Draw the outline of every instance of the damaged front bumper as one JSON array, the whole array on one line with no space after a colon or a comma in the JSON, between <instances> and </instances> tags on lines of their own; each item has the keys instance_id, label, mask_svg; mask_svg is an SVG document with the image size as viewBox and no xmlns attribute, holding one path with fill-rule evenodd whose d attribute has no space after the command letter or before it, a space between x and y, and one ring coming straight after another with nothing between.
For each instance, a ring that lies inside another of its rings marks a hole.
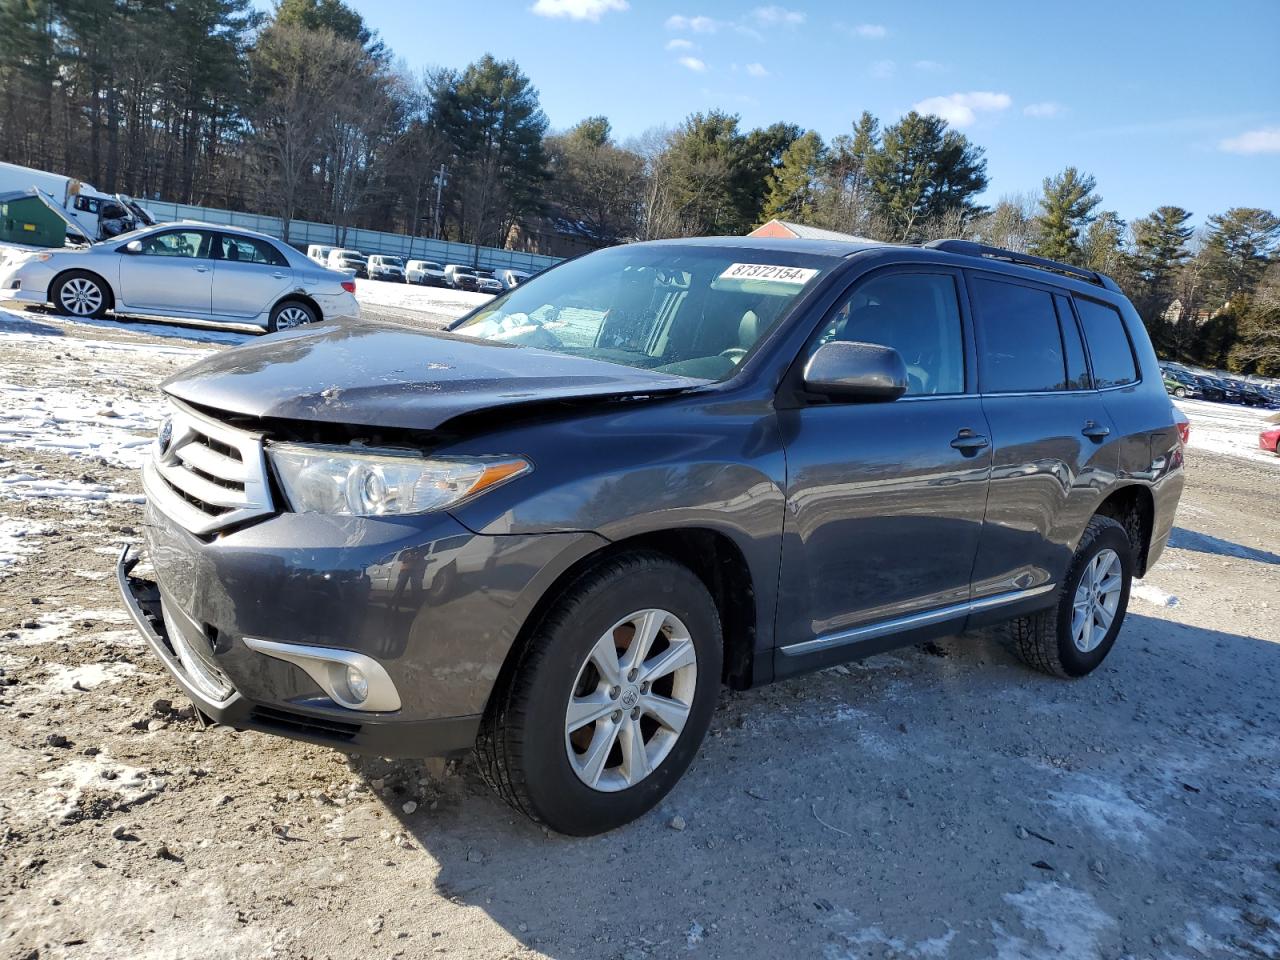
<instances>
[{"instance_id":1,"label":"damaged front bumper","mask_svg":"<svg viewBox=\"0 0 1280 960\"><path fill-rule=\"evenodd\" d=\"M475 741L480 716L464 716L423 720L404 720L392 715L376 715L295 702L285 704L256 700L241 693L217 664L211 641L181 614L163 601L158 583L134 574L142 557L135 547L125 547L118 558L116 572L122 600L141 634L200 713L208 720L239 729L256 730L333 748L393 758L412 758L449 755L467 751ZM258 650L267 670L283 662L278 655Z\"/></svg>"}]
</instances>

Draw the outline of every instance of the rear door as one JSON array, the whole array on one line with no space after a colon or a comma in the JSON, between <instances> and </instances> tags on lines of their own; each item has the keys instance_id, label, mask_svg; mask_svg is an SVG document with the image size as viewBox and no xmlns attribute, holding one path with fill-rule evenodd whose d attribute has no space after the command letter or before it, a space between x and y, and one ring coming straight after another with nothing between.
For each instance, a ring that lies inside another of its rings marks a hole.
<instances>
[{"instance_id":1,"label":"rear door","mask_svg":"<svg viewBox=\"0 0 1280 960\"><path fill-rule=\"evenodd\" d=\"M878 271L859 281L826 319L809 351L837 339L885 344L898 350L908 366L909 393L892 402L835 402L814 397L779 401L778 415L787 459L787 494L777 630L779 648L774 669L781 675L899 644L906 631L955 623L966 615L971 575L985 509L991 454L986 420L973 384L971 338L967 328L959 270L921 265Z\"/></svg>"},{"instance_id":2,"label":"rear door","mask_svg":"<svg viewBox=\"0 0 1280 960\"><path fill-rule=\"evenodd\" d=\"M989 499L974 571L974 600L1025 591L1049 591L1062 579L1080 533L1114 479L1117 463L1114 428L1102 398L1090 379L1078 324L1069 299L1051 286L999 275L971 272L968 283L977 334L980 390L994 446Z\"/></svg>"},{"instance_id":3,"label":"rear door","mask_svg":"<svg viewBox=\"0 0 1280 960\"><path fill-rule=\"evenodd\" d=\"M215 234L211 231L187 228L177 228L151 234L141 240L142 251L136 254L120 253L119 294L126 307L145 312L181 316L209 316L211 308Z\"/></svg>"},{"instance_id":4,"label":"rear door","mask_svg":"<svg viewBox=\"0 0 1280 960\"><path fill-rule=\"evenodd\" d=\"M218 235L219 258L215 267L215 282L213 288L213 312L218 316L246 319L258 316L275 304L292 287L294 274L283 254L270 243L259 238L225 233Z\"/></svg>"}]
</instances>

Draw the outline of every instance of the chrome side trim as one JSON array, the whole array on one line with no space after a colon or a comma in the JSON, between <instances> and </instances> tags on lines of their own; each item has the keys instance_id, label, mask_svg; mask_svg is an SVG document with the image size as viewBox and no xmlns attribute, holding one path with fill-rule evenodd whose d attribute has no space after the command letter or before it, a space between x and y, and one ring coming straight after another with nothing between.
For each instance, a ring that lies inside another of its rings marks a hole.
<instances>
[{"instance_id":1,"label":"chrome side trim","mask_svg":"<svg viewBox=\"0 0 1280 960\"><path fill-rule=\"evenodd\" d=\"M780 647L778 651L787 656L800 656L905 631L910 629L932 625L963 617L975 612L996 608L1047 593L1056 588L1056 583L1047 583L1033 588L994 595L888 620Z\"/></svg>"},{"instance_id":2,"label":"chrome side trim","mask_svg":"<svg viewBox=\"0 0 1280 960\"><path fill-rule=\"evenodd\" d=\"M367 655L353 651L244 637L243 642L251 649L261 654L292 663L303 670L339 705L350 710L366 712L383 712L400 710L401 700L393 682L382 665ZM344 673L349 665L363 673L368 683L368 697L362 702L356 703L349 694Z\"/></svg>"}]
</instances>

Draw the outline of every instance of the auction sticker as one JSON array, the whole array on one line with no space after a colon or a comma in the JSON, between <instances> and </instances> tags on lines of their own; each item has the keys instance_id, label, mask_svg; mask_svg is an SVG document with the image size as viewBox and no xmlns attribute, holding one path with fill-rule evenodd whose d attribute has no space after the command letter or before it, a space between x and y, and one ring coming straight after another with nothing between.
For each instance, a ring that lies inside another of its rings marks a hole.
<instances>
[{"instance_id":1,"label":"auction sticker","mask_svg":"<svg viewBox=\"0 0 1280 960\"><path fill-rule=\"evenodd\" d=\"M778 265L743 263L734 263L724 270L717 279L726 280L751 280L802 286L819 273L818 269L806 268Z\"/></svg>"}]
</instances>

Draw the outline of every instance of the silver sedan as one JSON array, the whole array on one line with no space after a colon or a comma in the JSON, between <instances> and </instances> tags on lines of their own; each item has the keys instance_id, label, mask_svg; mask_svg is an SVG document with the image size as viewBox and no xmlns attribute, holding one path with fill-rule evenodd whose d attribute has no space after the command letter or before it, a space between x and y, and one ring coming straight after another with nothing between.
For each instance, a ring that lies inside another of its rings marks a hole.
<instances>
[{"instance_id":1,"label":"silver sedan","mask_svg":"<svg viewBox=\"0 0 1280 960\"><path fill-rule=\"evenodd\" d=\"M115 314L253 324L272 331L330 319L359 317L359 306L354 296L355 282L351 277L319 265L291 247L265 234L211 224L180 222L145 228L85 248L44 251L22 258L0 270L0 301L53 305L57 311L77 317L100 317L112 310Z\"/></svg>"}]
</instances>

